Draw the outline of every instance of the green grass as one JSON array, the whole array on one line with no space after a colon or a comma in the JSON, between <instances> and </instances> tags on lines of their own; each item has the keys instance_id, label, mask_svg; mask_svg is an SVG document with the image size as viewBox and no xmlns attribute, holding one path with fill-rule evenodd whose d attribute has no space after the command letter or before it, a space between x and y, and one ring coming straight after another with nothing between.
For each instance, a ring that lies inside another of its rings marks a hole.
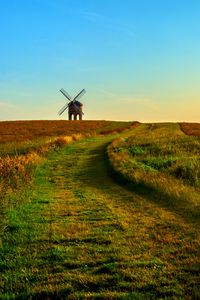
<instances>
[{"instance_id":1,"label":"green grass","mask_svg":"<svg viewBox=\"0 0 200 300\"><path fill-rule=\"evenodd\" d=\"M199 299L199 275L200 267L198 254L200 245L199 236L199 224L172 207L167 207L161 202L153 201L154 194L139 195L125 186L120 185L109 175L106 154L107 145L115 136L108 136L82 140L50 153L47 160L36 168L35 181L30 188L24 189L23 193L9 196L4 210L5 218L4 227L2 227L0 247L0 299ZM142 126L122 134L122 141L128 141L130 136L136 135L146 129Z\"/></svg>"},{"instance_id":2,"label":"green grass","mask_svg":"<svg viewBox=\"0 0 200 300\"><path fill-rule=\"evenodd\" d=\"M159 202L168 207L175 207L186 215L191 214L195 221L199 216L200 180L200 160L199 156L200 150L200 137L185 136L180 129L178 124L162 123L164 124L144 124L137 128L132 136L114 141L109 147L109 154L111 163L118 174L126 181L128 180L132 185L134 190L143 195L149 195L155 202Z\"/></svg>"}]
</instances>

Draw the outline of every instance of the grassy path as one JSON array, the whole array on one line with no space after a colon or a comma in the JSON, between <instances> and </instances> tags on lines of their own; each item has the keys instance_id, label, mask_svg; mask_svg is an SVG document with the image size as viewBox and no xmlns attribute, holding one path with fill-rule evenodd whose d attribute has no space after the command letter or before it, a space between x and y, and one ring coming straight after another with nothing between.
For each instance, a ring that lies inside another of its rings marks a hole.
<instances>
[{"instance_id":1,"label":"grassy path","mask_svg":"<svg viewBox=\"0 0 200 300\"><path fill-rule=\"evenodd\" d=\"M35 189L30 194L26 194L16 213L14 209L10 211L10 225L4 244L1 261L7 260L6 266L1 263L0 268L2 272L0 283L2 290L0 299L128 299L192 299L189 297L198 297L198 279L199 265L197 261L199 246L196 238L198 230L195 225L187 223L181 216L135 194L124 187L119 185L110 177L105 154L106 146L112 137L105 137L80 141L51 154L43 167L38 169Z\"/></svg>"}]
</instances>

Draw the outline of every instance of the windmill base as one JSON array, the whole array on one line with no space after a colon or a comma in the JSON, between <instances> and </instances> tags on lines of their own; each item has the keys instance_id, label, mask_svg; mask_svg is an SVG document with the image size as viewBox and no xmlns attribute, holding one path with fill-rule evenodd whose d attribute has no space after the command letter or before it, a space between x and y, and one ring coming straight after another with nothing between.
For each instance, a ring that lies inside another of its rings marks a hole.
<instances>
[{"instance_id":1,"label":"windmill base","mask_svg":"<svg viewBox=\"0 0 200 300\"><path fill-rule=\"evenodd\" d=\"M82 114L79 114L69 113L69 120L79 120L77 119L82 120Z\"/></svg>"}]
</instances>

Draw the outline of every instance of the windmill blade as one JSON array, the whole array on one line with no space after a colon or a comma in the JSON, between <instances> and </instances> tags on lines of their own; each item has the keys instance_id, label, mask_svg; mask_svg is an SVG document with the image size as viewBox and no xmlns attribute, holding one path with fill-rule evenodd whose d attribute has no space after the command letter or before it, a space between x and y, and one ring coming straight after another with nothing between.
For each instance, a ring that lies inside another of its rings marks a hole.
<instances>
[{"instance_id":1,"label":"windmill blade","mask_svg":"<svg viewBox=\"0 0 200 300\"><path fill-rule=\"evenodd\" d=\"M69 104L68 102L65 106L64 105L62 109L59 109L61 110L57 113L60 115L68 108Z\"/></svg>"},{"instance_id":2,"label":"windmill blade","mask_svg":"<svg viewBox=\"0 0 200 300\"><path fill-rule=\"evenodd\" d=\"M78 101L86 92L86 90L84 89L73 99L73 103L74 101Z\"/></svg>"},{"instance_id":3,"label":"windmill blade","mask_svg":"<svg viewBox=\"0 0 200 300\"><path fill-rule=\"evenodd\" d=\"M84 115L84 114L74 102L73 101L73 105L76 111L81 114Z\"/></svg>"},{"instance_id":4,"label":"windmill blade","mask_svg":"<svg viewBox=\"0 0 200 300\"><path fill-rule=\"evenodd\" d=\"M59 90L61 91L60 92L70 101L72 100L72 98L63 88Z\"/></svg>"}]
</instances>

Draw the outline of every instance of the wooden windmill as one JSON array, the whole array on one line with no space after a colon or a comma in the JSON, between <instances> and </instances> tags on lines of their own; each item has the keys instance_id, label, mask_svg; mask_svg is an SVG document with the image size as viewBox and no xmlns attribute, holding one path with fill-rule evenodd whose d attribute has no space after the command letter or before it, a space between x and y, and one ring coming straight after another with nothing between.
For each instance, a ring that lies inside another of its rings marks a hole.
<instances>
[{"instance_id":1,"label":"wooden windmill","mask_svg":"<svg viewBox=\"0 0 200 300\"><path fill-rule=\"evenodd\" d=\"M83 108L83 104L82 103L78 101L86 92L86 90L84 89L78 94L73 98L62 88L60 91L70 102L68 103L58 112L60 116L68 107L68 116L69 120L77 120L77 117L79 117L79 120L82 120L83 113L82 108Z\"/></svg>"}]
</instances>

